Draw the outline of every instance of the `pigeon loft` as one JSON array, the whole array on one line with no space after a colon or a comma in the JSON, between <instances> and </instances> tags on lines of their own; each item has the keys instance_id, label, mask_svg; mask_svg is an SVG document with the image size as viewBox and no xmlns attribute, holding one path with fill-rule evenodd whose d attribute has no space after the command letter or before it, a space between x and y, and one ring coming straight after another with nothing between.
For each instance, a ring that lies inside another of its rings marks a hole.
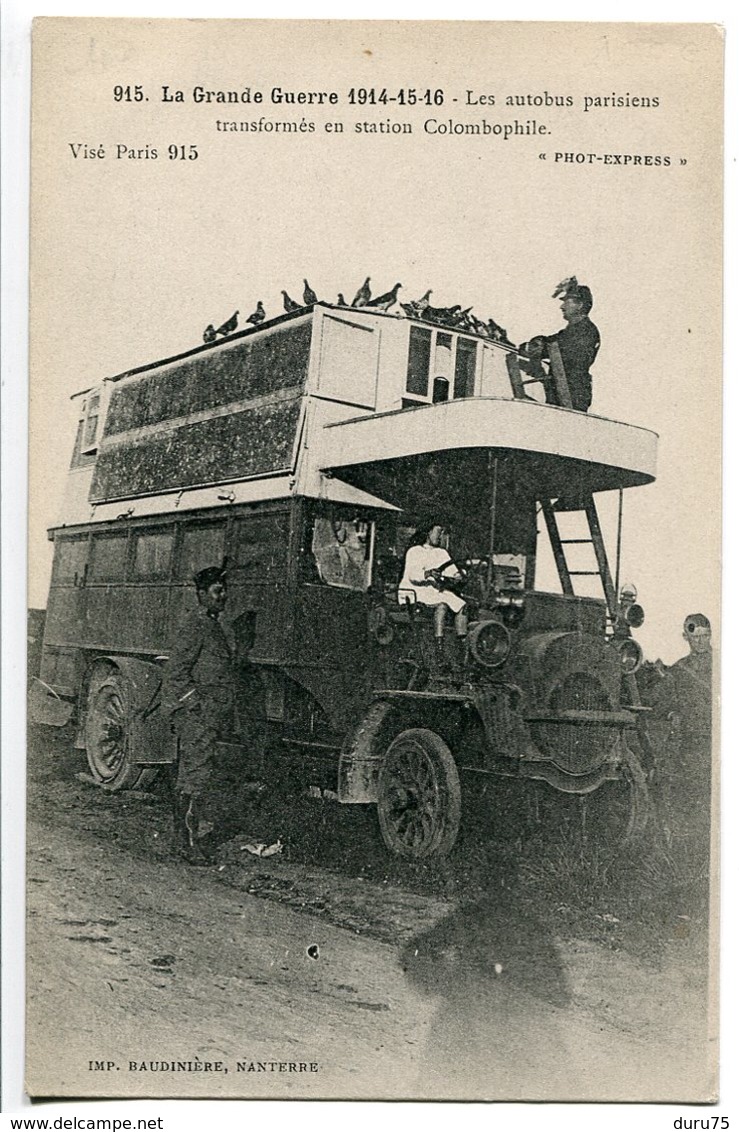
<instances>
[{"instance_id":1,"label":"pigeon loft","mask_svg":"<svg viewBox=\"0 0 739 1132\"><path fill-rule=\"evenodd\" d=\"M81 415L63 519L89 515L89 508L172 491L190 492L217 484L240 483L264 476L315 474L320 465L308 455L316 450L309 440L324 425L353 413L382 413L471 397L509 397L514 395L505 363L511 349L483 337L363 309L332 308L323 304L279 318L178 356L113 377L80 396Z\"/></svg>"}]
</instances>

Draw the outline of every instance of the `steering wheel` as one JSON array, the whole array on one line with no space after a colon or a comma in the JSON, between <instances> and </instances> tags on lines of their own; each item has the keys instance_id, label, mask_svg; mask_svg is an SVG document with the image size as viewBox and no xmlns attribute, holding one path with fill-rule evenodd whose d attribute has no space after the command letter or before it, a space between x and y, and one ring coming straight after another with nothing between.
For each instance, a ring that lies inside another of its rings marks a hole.
<instances>
[{"instance_id":1,"label":"steering wheel","mask_svg":"<svg viewBox=\"0 0 739 1132\"><path fill-rule=\"evenodd\" d=\"M487 566L487 560L482 558L478 559L465 559L459 562L451 557L439 566L428 572L427 576L432 577L437 581L441 590L448 588L455 592L467 582L469 574L483 566ZM443 572L450 566L455 566L460 576L456 578L443 576ZM464 596L461 592L458 596Z\"/></svg>"}]
</instances>

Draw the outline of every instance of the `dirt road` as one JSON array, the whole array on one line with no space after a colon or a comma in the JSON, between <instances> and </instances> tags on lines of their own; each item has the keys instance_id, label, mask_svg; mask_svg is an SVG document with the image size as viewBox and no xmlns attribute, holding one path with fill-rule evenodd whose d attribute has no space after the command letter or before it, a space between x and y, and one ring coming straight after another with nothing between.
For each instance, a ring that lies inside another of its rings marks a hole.
<instances>
[{"instance_id":1,"label":"dirt road","mask_svg":"<svg viewBox=\"0 0 739 1132\"><path fill-rule=\"evenodd\" d=\"M455 863L425 873L387 859L370 829L373 818L311 798L289 820L303 821L303 836L291 839L285 813L266 803L242 810L242 830L221 849L216 866L196 871L170 857L169 816L165 791L109 796L74 776L84 770L84 757L54 731L35 732L30 753L28 859L28 1084L35 1096L410 1097L691 1100L711 1093L706 1047L704 943L685 914L657 956L636 955L612 940L575 937L550 916L539 917L524 894L490 876L488 885L461 888ZM243 845L280 834L287 841L284 854L265 860L250 855Z\"/></svg>"}]
</instances>

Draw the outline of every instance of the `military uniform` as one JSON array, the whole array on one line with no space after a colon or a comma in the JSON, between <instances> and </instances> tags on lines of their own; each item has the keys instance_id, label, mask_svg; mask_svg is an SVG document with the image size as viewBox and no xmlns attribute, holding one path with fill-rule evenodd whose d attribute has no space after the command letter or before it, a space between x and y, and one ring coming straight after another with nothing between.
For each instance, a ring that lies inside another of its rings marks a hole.
<instances>
[{"instance_id":1,"label":"military uniform","mask_svg":"<svg viewBox=\"0 0 739 1132\"><path fill-rule=\"evenodd\" d=\"M233 650L217 617L199 605L176 630L170 651L170 656L163 682L163 708L170 713L179 741L179 757L177 788L180 792L195 797L201 796L210 784L217 755L216 741L233 728L234 690Z\"/></svg>"},{"instance_id":2,"label":"military uniform","mask_svg":"<svg viewBox=\"0 0 739 1132\"><path fill-rule=\"evenodd\" d=\"M708 868L710 847L712 779L712 655L709 642L704 648L695 647L691 634L710 635L710 625L704 615L696 614L685 619L684 635L691 645L689 654L681 658L665 671L662 679L652 689L646 700L652 711L650 725L657 738L659 781L659 801L664 825L669 834L676 869L694 873L697 868Z\"/></svg>"},{"instance_id":3,"label":"military uniform","mask_svg":"<svg viewBox=\"0 0 739 1132\"><path fill-rule=\"evenodd\" d=\"M533 377L541 380L545 375L540 359L550 359L550 347L553 342L558 345L569 390L572 408L586 413L592 401L592 378L589 371L597 356L601 342L599 330L589 317L589 312L592 307L592 293L587 286L579 285L573 276L559 284L552 297L561 298L563 315L567 321L567 326L554 335L540 335L520 347L520 352L532 360L523 368ZM552 379L545 382L545 393L547 404L560 404ZM581 316L575 317L576 312L566 308L567 299L580 304Z\"/></svg>"},{"instance_id":4,"label":"military uniform","mask_svg":"<svg viewBox=\"0 0 739 1132\"><path fill-rule=\"evenodd\" d=\"M547 337L547 343L556 342L559 347L570 393L573 408L584 412L589 409L592 399L592 378L589 371L595 360L600 347L600 335L598 329L588 316L577 322L571 322L555 335Z\"/></svg>"}]
</instances>

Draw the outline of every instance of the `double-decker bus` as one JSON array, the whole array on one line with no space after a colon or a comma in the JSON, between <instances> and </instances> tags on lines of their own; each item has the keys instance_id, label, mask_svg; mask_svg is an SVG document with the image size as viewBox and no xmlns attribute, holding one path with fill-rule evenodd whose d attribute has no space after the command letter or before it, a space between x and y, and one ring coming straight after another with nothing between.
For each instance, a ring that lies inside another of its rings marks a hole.
<instances>
[{"instance_id":1,"label":"double-decker bus","mask_svg":"<svg viewBox=\"0 0 739 1132\"><path fill-rule=\"evenodd\" d=\"M420 858L450 852L462 821L461 780L479 783L494 777L546 783L554 790L587 798L610 783L622 782L630 798L624 833L640 828L645 814L645 757L635 673L642 653L631 633L639 608L620 609L599 520L597 497L654 480L657 436L643 428L572 410L537 399L535 386L523 383L515 349L476 331L373 310L316 303L226 338L110 378L79 395L79 424L60 521L50 532L54 553L38 692L54 701L56 722L71 722L95 782L111 791L134 787L177 756L175 739L159 707L159 688L171 631L195 600L193 574L226 560L230 598L223 618L245 674L244 702L231 743L242 748L244 775L266 779L287 769L337 794L342 804L376 804L382 837L390 852ZM438 648L431 609L398 590L411 533L430 517L448 530L448 559L458 566L471 623L462 645L449 624ZM542 582L544 556L561 592L547 592ZM586 575L599 587L587 596L577 592ZM566 379L554 357L552 381ZM253 743L255 712L262 740Z\"/></svg>"}]
</instances>

